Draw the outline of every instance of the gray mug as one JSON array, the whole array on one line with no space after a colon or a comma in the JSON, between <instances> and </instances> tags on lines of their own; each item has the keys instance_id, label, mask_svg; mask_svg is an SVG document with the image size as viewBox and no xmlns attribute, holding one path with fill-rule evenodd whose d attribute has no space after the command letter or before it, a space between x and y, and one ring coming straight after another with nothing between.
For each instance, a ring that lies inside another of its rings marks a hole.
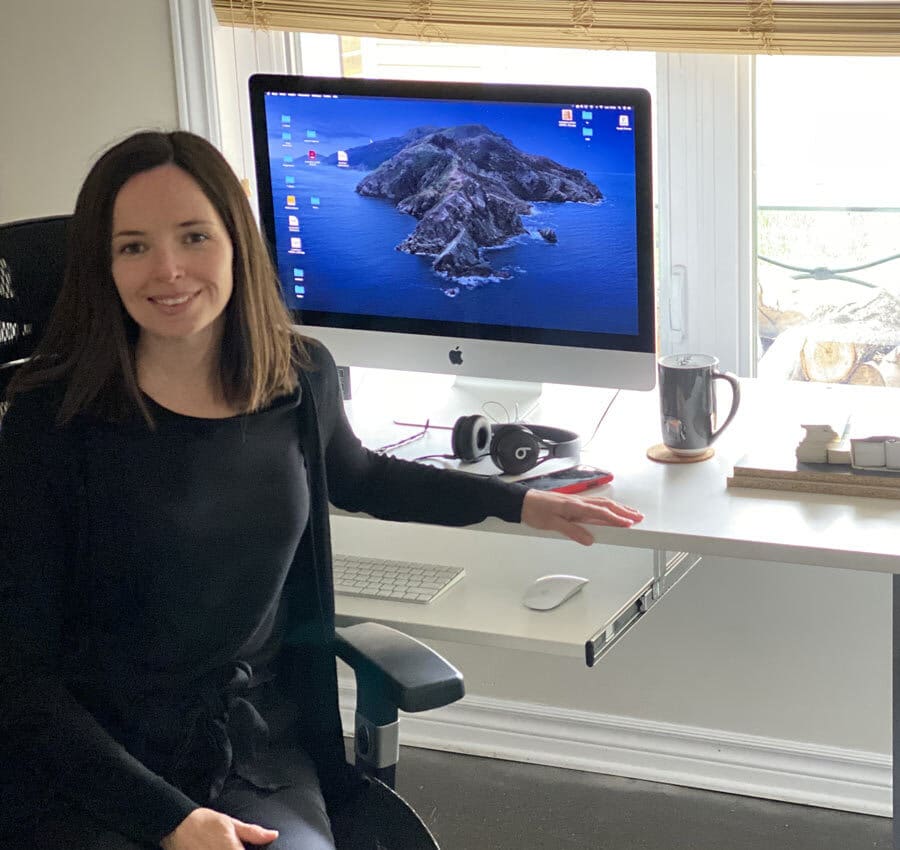
<instances>
[{"instance_id":1,"label":"gray mug","mask_svg":"<svg viewBox=\"0 0 900 850\"><path fill-rule=\"evenodd\" d=\"M715 356L700 354L674 354L659 358L658 366L661 420L663 443L676 455L695 456L706 452L735 416L740 402L740 389L737 377L730 373L717 371L719 361ZM717 428L716 395L714 385L716 379L727 381L732 387L732 401L731 408L723 424Z\"/></svg>"}]
</instances>

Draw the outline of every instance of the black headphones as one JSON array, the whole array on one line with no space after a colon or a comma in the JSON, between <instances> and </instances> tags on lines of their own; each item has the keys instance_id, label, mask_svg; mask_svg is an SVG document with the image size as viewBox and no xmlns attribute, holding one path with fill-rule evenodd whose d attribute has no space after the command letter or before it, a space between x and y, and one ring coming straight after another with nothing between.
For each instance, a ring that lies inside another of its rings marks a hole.
<instances>
[{"instance_id":1,"label":"black headphones","mask_svg":"<svg viewBox=\"0 0 900 850\"><path fill-rule=\"evenodd\" d=\"M451 438L452 456L469 463L488 455L502 472L510 474L521 474L533 468L542 460L559 457L578 457L580 453L580 438L575 432L555 427L534 425L508 424L493 425L482 415L459 416L453 427Z\"/></svg>"}]
</instances>

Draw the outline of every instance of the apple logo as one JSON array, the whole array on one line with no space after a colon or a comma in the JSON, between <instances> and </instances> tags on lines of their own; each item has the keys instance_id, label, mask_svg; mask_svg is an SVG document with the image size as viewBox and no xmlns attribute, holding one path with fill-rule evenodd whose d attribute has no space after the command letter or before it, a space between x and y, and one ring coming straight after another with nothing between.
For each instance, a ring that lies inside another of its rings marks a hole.
<instances>
[{"instance_id":1,"label":"apple logo","mask_svg":"<svg viewBox=\"0 0 900 850\"><path fill-rule=\"evenodd\" d=\"M456 347L448 352L449 359L452 364L457 365L461 365L463 361L462 353L458 345Z\"/></svg>"}]
</instances>

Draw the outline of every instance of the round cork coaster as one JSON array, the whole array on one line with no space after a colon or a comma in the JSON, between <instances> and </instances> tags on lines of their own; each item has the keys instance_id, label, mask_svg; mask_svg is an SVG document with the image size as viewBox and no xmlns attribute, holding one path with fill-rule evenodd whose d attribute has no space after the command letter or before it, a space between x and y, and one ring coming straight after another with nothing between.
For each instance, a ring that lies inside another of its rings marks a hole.
<instances>
[{"instance_id":1,"label":"round cork coaster","mask_svg":"<svg viewBox=\"0 0 900 850\"><path fill-rule=\"evenodd\" d=\"M687 456L676 454L663 444L659 443L648 448L646 453L648 458L655 461L663 463L674 463L678 464L693 463L704 461L714 456L715 452L714 448L710 447L701 454Z\"/></svg>"}]
</instances>

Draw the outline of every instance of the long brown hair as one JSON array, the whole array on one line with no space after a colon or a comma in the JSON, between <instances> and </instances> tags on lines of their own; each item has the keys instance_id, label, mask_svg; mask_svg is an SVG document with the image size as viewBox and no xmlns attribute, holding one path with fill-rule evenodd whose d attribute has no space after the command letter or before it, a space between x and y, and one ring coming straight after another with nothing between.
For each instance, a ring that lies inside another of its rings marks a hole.
<instances>
[{"instance_id":1,"label":"long brown hair","mask_svg":"<svg viewBox=\"0 0 900 850\"><path fill-rule=\"evenodd\" d=\"M61 426L83 412L117 422L140 411L151 427L153 423L138 386L134 351L140 329L121 304L111 271L111 237L113 205L121 188L132 176L171 163L194 179L221 217L233 246L233 291L226 308L220 359L221 392L228 403L250 413L297 387L297 368L309 366L309 358L280 295L276 273L242 187L228 163L215 147L199 136L180 132L140 132L113 146L96 162L83 183L69 228L66 267L61 290L42 339L32 359L19 369L8 390L8 397L44 384L64 380L67 388L56 420Z\"/></svg>"}]
</instances>

